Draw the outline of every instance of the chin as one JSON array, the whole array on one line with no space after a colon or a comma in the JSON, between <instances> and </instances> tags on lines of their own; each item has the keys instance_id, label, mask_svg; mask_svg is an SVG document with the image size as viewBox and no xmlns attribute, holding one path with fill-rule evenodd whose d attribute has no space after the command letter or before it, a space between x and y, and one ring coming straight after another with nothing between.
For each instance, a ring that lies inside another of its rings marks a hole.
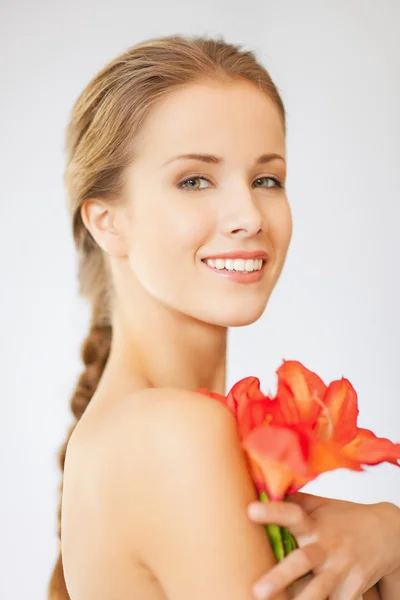
<instances>
[{"instance_id":1,"label":"chin","mask_svg":"<svg viewBox=\"0 0 400 600\"><path fill-rule=\"evenodd\" d=\"M246 308L238 306L223 307L223 310L216 310L216 308L210 307L207 316L202 320L224 327L240 327L252 324L258 320L263 314L266 307L265 301L262 305L254 303L251 307L250 303Z\"/></svg>"},{"instance_id":2,"label":"chin","mask_svg":"<svg viewBox=\"0 0 400 600\"><path fill-rule=\"evenodd\" d=\"M226 326L229 327L241 327L249 325L258 321L263 314L264 310L261 311L261 312L250 314L246 316L242 315L233 316L229 321Z\"/></svg>"}]
</instances>

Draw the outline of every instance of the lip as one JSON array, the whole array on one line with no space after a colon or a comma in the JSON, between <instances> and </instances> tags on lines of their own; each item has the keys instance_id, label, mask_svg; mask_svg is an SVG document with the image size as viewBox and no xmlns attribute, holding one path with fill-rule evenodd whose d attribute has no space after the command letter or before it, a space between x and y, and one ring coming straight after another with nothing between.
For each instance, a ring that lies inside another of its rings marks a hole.
<instances>
[{"instance_id":1,"label":"lip","mask_svg":"<svg viewBox=\"0 0 400 600\"><path fill-rule=\"evenodd\" d=\"M265 261L269 260L269 256L267 252L262 250L257 250L253 251L234 251L223 253L209 255L201 260L204 262L207 259L215 259L219 258L226 259L233 259L237 258L246 259L250 259L261 258Z\"/></svg>"}]
</instances>

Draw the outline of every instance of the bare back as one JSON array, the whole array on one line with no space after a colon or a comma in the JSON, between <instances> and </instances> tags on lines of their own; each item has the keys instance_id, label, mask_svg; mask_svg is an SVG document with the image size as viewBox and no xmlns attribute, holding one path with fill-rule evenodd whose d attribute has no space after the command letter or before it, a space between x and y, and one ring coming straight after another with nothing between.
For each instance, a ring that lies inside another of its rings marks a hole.
<instances>
[{"instance_id":1,"label":"bare back","mask_svg":"<svg viewBox=\"0 0 400 600\"><path fill-rule=\"evenodd\" d=\"M103 506L100 498L96 497L97 485L90 474L98 470L97 448L102 444L101 433L111 412L117 408L119 402L114 400L112 405L99 404L87 410L79 422L71 438L68 448L64 474L62 527L63 561L68 589L73 600L109 600L114 599L167 600L155 576L145 567L134 553L127 554L126 548L121 542L119 532L109 514L102 514ZM132 420L132 440L136 440L135 431L135 421Z\"/></svg>"}]
</instances>

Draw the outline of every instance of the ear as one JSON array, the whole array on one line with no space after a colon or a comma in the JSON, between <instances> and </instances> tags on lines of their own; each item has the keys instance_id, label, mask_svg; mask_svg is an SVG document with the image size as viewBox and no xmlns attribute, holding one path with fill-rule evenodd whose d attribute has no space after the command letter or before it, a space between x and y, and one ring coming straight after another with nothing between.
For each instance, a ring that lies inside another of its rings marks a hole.
<instances>
[{"instance_id":1,"label":"ear","mask_svg":"<svg viewBox=\"0 0 400 600\"><path fill-rule=\"evenodd\" d=\"M127 242L124 234L122 228L117 226L117 219L119 207L115 204L97 199L87 199L81 207L81 217L84 224L100 247L108 254L112 257L119 258L123 258L127 256L128 251Z\"/></svg>"}]
</instances>

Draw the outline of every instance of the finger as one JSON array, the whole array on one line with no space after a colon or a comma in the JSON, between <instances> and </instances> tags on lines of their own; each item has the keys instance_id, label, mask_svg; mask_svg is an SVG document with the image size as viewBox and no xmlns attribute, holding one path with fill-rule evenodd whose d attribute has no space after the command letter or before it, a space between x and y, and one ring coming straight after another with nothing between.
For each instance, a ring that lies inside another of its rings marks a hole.
<instances>
[{"instance_id":1,"label":"finger","mask_svg":"<svg viewBox=\"0 0 400 600\"><path fill-rule=\"evenodd\" d=\"M322 497L303 492L296 492L287 497L288 502L295 502L298 504L309 514L320 506L330 501L330 499Z\"/></svg>"},{"instance_id":2,"label":"finger","mask_svg":"<svg viewBox=\"0 0 400 600\"><path fill-rule=\"evenodd\" d=\"M336 587L330 597L330 600L362 600L362 593L364 589L364 576L360 569L351 569L346 575L346 576Z\"/></svg>"},{"instance_id":3,"label":"finger","mask_svg":"<svg viewBox=\"0 0 400 600\"><path fill-rule=\"evenodd\" d=\"M331 572L326 572L326 573L318 575L311 580L304 590L302 590L300 594L296 596L296 600L327 600L330 596L331 592L335 589L338 581L337 577L334 577Z\"/></svg>"},{"instance_id":4,"label":"finger","mask_svg":"<svg viewBox=\"0 0 400 600\"><path fill-rule=\"evenodd\" d=\"M319 544L311 544L301 549L296 549L284 558L279 564L275 566L254 585L253 591L258 599L272 598L275 594L286 589L292 583L324 563L326 556L324 551Z\"/></svg>"},{"instance_id":5,"label":"finger","mask_svg":"<svg viewBox=\"0 0 400 600\"><path fill-rule=\"evenodd\" d=\"M303 545L317 541L317 535L315 531L315 523L300 506L294 503L282 502L275 501L267 503L260 502L251 503L248 508L248 515L253 521L265 524L274 524L286 527L296 539L301 537L298 541Z\"/></svg>"}]
</instances>

